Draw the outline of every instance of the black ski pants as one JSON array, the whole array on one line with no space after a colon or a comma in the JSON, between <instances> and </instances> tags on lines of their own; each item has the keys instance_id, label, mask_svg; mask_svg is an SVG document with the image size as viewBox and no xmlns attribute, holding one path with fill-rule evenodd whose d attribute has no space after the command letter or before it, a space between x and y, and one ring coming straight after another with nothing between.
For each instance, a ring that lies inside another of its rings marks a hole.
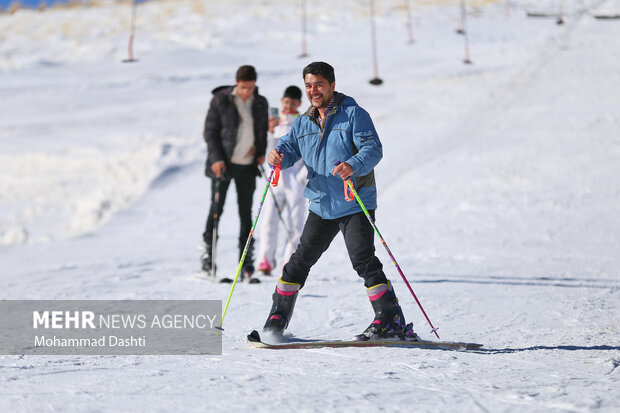
<instances>
[{"instance_id":1,"label":"black ski pants","mask_svg":"<svg viewBox=\"0 0 620 413\"><path fill-rule=\"evenodd\" d=\"M215 203L215 196L218 186L215 179L212 179L211 188L211 207L207 219L205 232L203 234L203 239L208 248L211 248L212 244L214 221L214 215L217 210L218 218L222 215L227 193L232 180L234 180L237 196L238 210L240 222L239 237L239 248L242 250L248 238L252 225L252 219L251 212L253 196L256 186L256 168L252 165L240 165L232 164L227 168L223 177L219 179L219 202Z\"/></svg>"},{"instance_id":2,"label":"black ski pants","mask_svg":"<svg viewBox=\"0 0 620 413\"><path fill-rule=\"evenodd\" d=\"M287 282L299 283L302 288L309 274L310 269L327 249L338 232L342 232L353 268L364 280L364 284L368 288L381 283L388 283L382 268L382 264L375 255L374 240L374 230L363 212L358 213L331 220L322 218L318 215L310 211L301 236L299 245L289 261L284 267L282 279ZM369 213L374 221L374 210Z\"/></svg>"}]
</instances>

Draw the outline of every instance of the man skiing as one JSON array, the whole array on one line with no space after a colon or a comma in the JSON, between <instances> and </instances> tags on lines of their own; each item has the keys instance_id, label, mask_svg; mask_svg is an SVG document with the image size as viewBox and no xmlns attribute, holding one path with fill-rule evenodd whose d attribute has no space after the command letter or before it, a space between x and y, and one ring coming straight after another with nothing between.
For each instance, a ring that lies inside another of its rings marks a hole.
<instances>
[{"instance_id":1,"label":"man skiing","mask_svg":"<svg viewBox=\"0 0 620 413\"><path fill-rule=\"evenodd\" d=\"M309 213L298 247L284 268L273 295L273 304L263 330L277 335L281 334L289 324L299 291L304 285L310 269L327 249L338 232L342 232L353 268L364 281L375 316L372 324L356 339L363 340L397 337L416 337L411 325L405 325L405 319L391 284L384 274L381 263L375 254L373 229L359 205L345 200L343 181L351 178L357 191L373 218L377 203L374 169L382 157L382 146L369 114L350 97L335 91L334 68L325 62L314 62L304 68L303 75L307 97L311 104L310 108L296 120L290 132L279 140L279 147L269 153L268 162L272 165L280 164L282 169L288 168L301 158L306 165L308 172L308 182L304 194L310 201Z\"/></svg>"}]
</instances>

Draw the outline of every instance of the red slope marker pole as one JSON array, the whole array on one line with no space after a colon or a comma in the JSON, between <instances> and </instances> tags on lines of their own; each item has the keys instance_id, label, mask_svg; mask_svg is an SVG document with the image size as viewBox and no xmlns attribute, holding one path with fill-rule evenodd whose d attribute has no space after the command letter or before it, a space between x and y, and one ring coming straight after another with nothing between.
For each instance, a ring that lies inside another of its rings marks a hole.
<instances>
[{"instance_id":1,"label":"red slope marker pole","mask_svg":"<svg viewBox=\"0 0 620 413\"><path fill-rule=\"evenodd\" d=\"M128 45L128 58L123 60L122 62L127 63L134 62L138 61L133 57L133 44L135 36L136 27L137 9L137 0L134 0L132 6L132 13L131 24L130 35Z\"/></svg>"}]
</instances>

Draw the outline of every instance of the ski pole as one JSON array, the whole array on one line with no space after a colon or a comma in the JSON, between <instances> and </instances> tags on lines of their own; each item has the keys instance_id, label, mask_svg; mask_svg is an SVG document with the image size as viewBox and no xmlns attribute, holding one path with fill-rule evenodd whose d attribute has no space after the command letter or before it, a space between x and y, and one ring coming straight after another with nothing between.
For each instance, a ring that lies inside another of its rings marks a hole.
<instances>
[{"instance_id":1,"label":"ski pole","mask_svg":"<svg viewBox=\"0 0 620 413\"><path fill-rule=\"evenodd\" d=\"M269 185L269 190L272 196L273 201L281 223L285 230L288 240L293 248L295 247L291 234L284 220L282 215L282 211L277 201L275 193L272 187ZM262 165L258 165L262 176L269 181L266 174L264 167Z\"/></svg>"},{"instance_id":2,"label":"ski pole","mask_svg":"<svg viewBox=\"0 0 620 413\"><path fill-rule=\"evenodd\" d=\"M217 233L219 222L219 215L218 211L220 206L220 188L221 178L216 176L215 183L215 191L214 198L215 210L213 216L213 222L212 245L211 259L212 263L212 272L211 277L215 279L216 273L216 251L217 237Z\"/></svg>"},{"instance_id":3,"label":"ski pole","mask_svg":"<svg viewBox=\"0 0 620 413\"><path fill-rule=\"evenodd\" d=\"M241 258L238 265L237 271L232 284L227 300L221 319L218 329L223 331L222 325L235 287L244 262L247 253L249 249L253 234L259 218L260 214L269 186L270 185L276 169L279 169L278 166L273 166L270 173L267 184L264 190L259 206L257 213L255 217L242 254Z\"/></svg>"},{"instance_id":4,"label":"ski pole","mask_svg":"<svg viewBox=\"0 0 620 413\"><path fill-rule=\"evenodd\" d=\"M430 333L434 333L437 337L439 339L437 332L437 328L435 328L426 313L417 297L403 273L401 269L384 239L358 194L350 178L349 178L344 181L348 186L353 194L355 198L364 212L368 220L384 246L388 253L393 263L396 267L402 278L412 295L432 329Z\"/></svg>"}]
</instances>

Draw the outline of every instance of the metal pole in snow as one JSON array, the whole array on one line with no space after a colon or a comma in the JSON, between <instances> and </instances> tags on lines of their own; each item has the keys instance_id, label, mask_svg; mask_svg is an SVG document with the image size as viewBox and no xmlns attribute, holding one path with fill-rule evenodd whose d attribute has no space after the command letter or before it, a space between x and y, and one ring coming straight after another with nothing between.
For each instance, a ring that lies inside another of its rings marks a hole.
<instances>
[{"instance_id":1,"label":"metal pole in snow","mask_svg":"<svg viewBox=\"0 0 620 413\"><path fill-rule=\"evenodd\" d=\"M468 36L467 25L465 0L461 0L461 13L463 25L464 46L465 50L465 57L463 61L466 64L472 64L472 61L470 59L469 47Z\"/></svg>"},{"instance_id":2,"label":"metal pole in snow","mask_svg":"<svg viewBox=\"0 0 620 413\"><path fill-rule=\"evenodd\" d=\"M563 2L564 1L560 0L559 5L557 18L556 23L558 25L562 25L564 24L563 17L562 9L563 7Z\"/></svg>"},{"instance_id":3,"label":"metal pole in snow","mask_svg":"<svg viewBox=\"0 0 620 413\"><path fill-rule=\"evenodd\" d=\"M464 17L464 0L461 0L460 5L460 14L458 28L457 26L456 33L459 34L463 34L465 33L464 24L465 26Z\"/></svg>"},{"instance_id":4,"label":"metal pole in snow","mask_svg":"<svg viewBox=\"0 0 620 413\"><path fill-rule=\"evenodd\" d=\"M371 44L373 63L373 71L374 77L369 82L370 84L375 85L381 85L384 81L378 77L378 67L376 41L375 27L374 20L374 0L370 0L370 8L371 40Z\"/></svg>"}]
</instances>

